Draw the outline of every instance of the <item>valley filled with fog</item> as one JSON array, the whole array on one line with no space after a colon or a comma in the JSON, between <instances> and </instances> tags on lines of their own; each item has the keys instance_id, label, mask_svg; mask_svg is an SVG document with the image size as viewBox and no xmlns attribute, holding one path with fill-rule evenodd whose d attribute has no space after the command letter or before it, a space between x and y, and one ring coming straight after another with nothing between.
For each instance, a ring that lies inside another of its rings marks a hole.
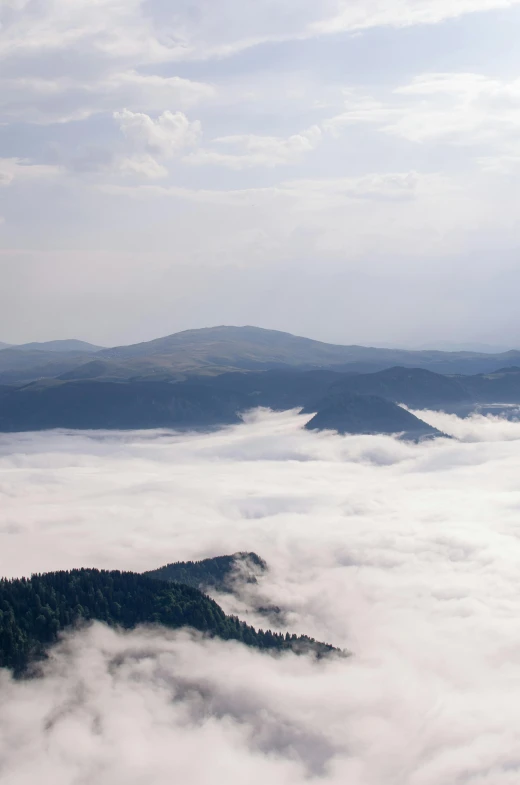
<instances>
[{"instance_id":1,"label":"valley filled with fog","mask_svg":"<svg viewBox=\"0 0 520 785\"><path fill-rule=\"evenodd\" d=\"M465 419L437 412L420 412L422 419L454 438L408 443L386 436L348 436L303 430L308 416L259 410L248 413L243 424L208 433L177 433L169 431L88 432L54 431L0 435L0 545L6 577L78 567L145 571L175 561L253 550L267 562L269 570L231 594L213 594L225 610L258 627L308 634L353 653L349 658L264 654L235 642L203 639L198 634L150 627L123 633L97 624L67 635L44 665L44 678L18 682L1 671L0 776L9 785L34 782L109 784L243 782L300 783L306 779L361 785L509 785L519 780L520 706L515 694L520 684L520 486L518 482L520 423L478 415ZM281 609L273 619L260 612L261 607Z\"/></svg>"}]
</instances>

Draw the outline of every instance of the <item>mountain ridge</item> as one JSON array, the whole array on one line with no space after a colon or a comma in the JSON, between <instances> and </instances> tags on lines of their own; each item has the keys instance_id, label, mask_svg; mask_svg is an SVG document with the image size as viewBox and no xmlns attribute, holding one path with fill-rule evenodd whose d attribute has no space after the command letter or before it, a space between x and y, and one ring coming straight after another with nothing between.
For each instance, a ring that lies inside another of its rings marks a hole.
<instances>
[{"instance_id":1,"label":"mountain ridge","mask_svg":"<svg viewBox=\"0 0 520 785\"><path fill-rule=\"evenodd\" d=\"M393 402L374 395L359 395L344 393L330 398L305 425L306 430L332 430L342 434L373 435L377 434L398 435L402 440L413 441L447 436L410 412Z\"/></svg>"},{"instance_id":2,"label":"mountain ridge","mask_svg":"<svg viewBox=\"0 0 520 785\"><path fill-rule=\"evenodd\" d=\"M472 374L492 372L503 366L520 364L520 351L514 350L499 354L489 354L465 351L416 350L327 343L281 331L249 326L222 326L187 330L149 341L104 349L76 340L28 344L0 349L0 383L10 384L27 382L42 378L57 378L65 374L70 378L117 378L121 379L179 381L190 375L216 375L233 371L247 372L281 369L318 370L333 370L339 372L371 373L395 366L423 368L442 374Z\"/></svg>"},{"instance_id":3,"label":"mountain ridge","mask_svg":"<svg viewBox=\"0 0 520 785\"><path fill-rule=\"evenodd\" d=\"M132 629L141 624L150 624L177 629L188 626L207 636L236 641L263 651L291 651L297 654L313 652L318 658L334 652L342 654L330 644L320 643L307 636L256 629L234 616L227 615L216 602L197 588L182 583L161 581L139 573L82 568L33 575L29 578L0 579L0 667L11 668L17 676L26 675L28 666L33 662L44 659L50 647L58 641L61 632L83 623L98 621L121 629Z\"/></svg>"},{"instance_id":4,"label":"mountain ridge","mask_svg":"<svg viewBox=\"0 0 520 785\"><path fill-rule=\"evenodd\" d=\"M94 353L106 348L101 346L92 344L78 339L58 339L54 340L39 342L29 342L21 344L5 344L0 341L0 351L6 348L9 348L21 351L32 351L32 350L58 353L65 352L75 352Z\"/></svg>"},{"instance_id":5,"label":"mountain ridge","mask_svg":"<svg viewBox=\"0 0 520 785\"><path fill-rule=\"evenodd\" d=\"M87 374L81 379L45 379L18 386L0 385L0 432L43 430L53 428L88 429L120 429L163 428L200 430L239 424L245 411L261 407L278 411L298 409L306 414L319 415L314 426L357 433L417 431L411 420L404 422L405 412L396 405L403 404L415 410L432 408L466 415L482 404L520 404L520 367L508 367L489 374L445 376L423 369L395 367L371 374L342 373L331 371L270 370L259 372L233 372L212 376L192 376L183 381L153 380L93 379Z\"/></svg>"}]
</instances>

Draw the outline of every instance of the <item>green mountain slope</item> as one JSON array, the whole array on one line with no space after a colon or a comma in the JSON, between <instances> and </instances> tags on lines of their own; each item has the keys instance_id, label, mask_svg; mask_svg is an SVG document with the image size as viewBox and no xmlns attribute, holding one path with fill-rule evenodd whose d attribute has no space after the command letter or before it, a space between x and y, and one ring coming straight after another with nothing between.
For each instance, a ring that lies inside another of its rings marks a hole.
<instances>
[{"instance_id":1,"label":"green mountain slope","mask_svg":"<svg viewBox=\"0 0 520 785\"><path fill-rule=\"evenodd\" d=\"M209 558L195 562L191 561L172 563L158 569L146 572L147 576L157 580L178 582L204 590L215 589L219 591L229 591L235 571L240 564L246 567L246 581L251 582L256 581L251 570L247 570L248 566L261 571L265 571L267 567L266 563L255 553L239 553L231 555Z\"/></svg>"},{"instance_id":2,"label":"green mountain slope","mask_svg":"<svg viewBox=\"0 0 520 785\"><path fill-rule=\"evenodd\" d=\"M9 667L20 675L30 662L43 657L48 647L57 641L60 632L82 621L98 620L109 625L131 629L140 624L158 624L171 628L190 627L208 635L236 641L264 650L305 652L312 651L321 656L335 650L331 645L319 643L308 637L257 630L234 617L226 615L219 605L197 589L186 585L159 581L136 573L87 569L81 569L34 575L30 579L0 580L0 667Z\"/></svg>"}]
</instances>

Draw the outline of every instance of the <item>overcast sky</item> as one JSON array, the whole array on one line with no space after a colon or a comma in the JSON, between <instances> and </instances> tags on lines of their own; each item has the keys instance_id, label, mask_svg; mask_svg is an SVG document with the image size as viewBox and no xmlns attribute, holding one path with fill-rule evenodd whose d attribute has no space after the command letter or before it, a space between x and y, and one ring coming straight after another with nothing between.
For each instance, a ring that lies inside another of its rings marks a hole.
<instances>
[{"instance_id":1,"label":"overcast sky","mask_svg":"<svg viewBox=\"0 0 520 785\"><path fill-rule=\"evenodd\" d=\"M337 342L414 345L471 341L520 346L518 227L520 155L520 0L173 0L1 0L0 13L0 340L15 342L71 337L107 344L133 342L191 327L251 323Z\"/></svg>"}]
</instances>

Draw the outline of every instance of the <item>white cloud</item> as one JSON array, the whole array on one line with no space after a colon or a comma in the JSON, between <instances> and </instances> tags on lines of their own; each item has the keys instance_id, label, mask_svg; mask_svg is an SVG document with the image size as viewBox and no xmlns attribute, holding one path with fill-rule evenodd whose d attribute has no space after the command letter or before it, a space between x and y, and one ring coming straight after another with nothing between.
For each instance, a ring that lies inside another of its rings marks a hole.
<instances>
[{"instance_id":1,"label":"white cloud","mask_svg":"<svg viewBox=\"0 0 520 785\"><path fill-rule=\"evenodd\" d=\"M214 86L173 75L165 75L153 70L162 64L221 57L238 52L264 42L311 38L338 32L390 25L397 26L434 23L463 14L516 6L517 0L405 0L390 5L376 0L327 1L318 5L307 0L263 1L259 3L225 0L213 5L202 2L180 4L174 8L162 0L130 0L122 4L117 0L77 0L64 4L55 0L43 0L38 3L21 2L2 3L0 10L0 59L5 65L1 81L0 117L5 120L44 123L78 121L101 112L110 113L120 105L139 112L159 112L168 106L188 107L200 101L212 101L216 95ZM56 54L68 57L67 73L56 67Z\"/></svg>"},{"instance_id":2,"label":"white cloud","mask_svg":"<svg viewBox=\"0 0 520 785\"><path fill-rule=\"evenodd\" d=\"M146 22L140 15L142 0L128 0L124 5L114 0L98 0L94 3L87 0L79 0L63 5L57 0L45 0L37 5L29 1L8 6L3 3L0 12L0 57L31 55L75 48L83 51L102 52L111 55L136 53L145 47L149 34L149 26L145 23L139 28L138 21Z\"/></svg>"},{"instance_id":3,"label":"white cloud","mask_svg":"<svg viewBox=\"0 0 520 785\"><path fill-rule=\"evenodd\" d=\"M217 149L200 149L184 158L185 162L198 165L209 164L224 166L238 170L260 166L271 167L299 163L303 156L315 149L323 139L321 130L317 125L286 138L251 134L222 137L213 140L213 144L236 152L221 152Z\"/></svg>"},{"instance_id":4,"label":"white cloud","mask_svg":"<svg viewBox=\"0 0 520 785\"><path fill-rule=\"evenodd\" d=\"M168 171L166 167L161 164L150 154L144 154L142 155L135 155L119 159L115 159L114 164L117 171L125 174L141 176L150 179L164 178L168 175Z\"/></svg>"},{"instance_id":5,"label":"white cloud","mask_svg":"<svg viewBox=\"0 0 520 785\"><path fill-rule=\"evenodd\" d=\"M305 209L329 209L334 206L340 206L348 202L362 200L411 200L450 187L437 175L425 175L413 171L407 172L372 173L357 177L332 178L311 180L302 179L281 183L278 191L299 200Z\"/></svg>"},{"instance_id":6,"label":"white cloud","mask_svg":"<svg viewBox=\"0 0 520 785\"><path fill-rule=\"evenodd\" d=\"M0 11L0 59L5 63L0 81L0 119L40 123L65 122L84 119L100 112L112 113L120 105L140 111L160 111L173 104L184 107L214 97L214 89L209 85L176 76L165 75L144 70L148 64L173 58L184 50L183 46L167 46L160 43L161 33L143 0L130 0L122 4L117 0L75 0L64 5L56 0L44 0L38 3L17 3L7 7L3 2ZM66 72L56 66L56 53L68 55Z\"/></svg>"},{"instance_id":7,"label":"white cloud","mask_svg":"<svg viewBox=\"0 0 520 785\"><path fill-rule=\"evenodd\" d=\"M211 434L174 434L167 432L3 434L0 439L1 553L12 575L81 565L144 569L178 558L192 558L252 548L267 559L271 569L255 589L261 598L286 610L287 626L353 649L354 658L320 663L294 656L270 657L232 643L202 640L189 634L147 630L119 635L100 626L72 635L47 665L45 677L22 684L1 678L0 753L3 777L11 785L23 785L37 778L63 785L80 778L87 785L137 785L144 779L158 785L174 780L206 783L218 773L225 781L297 785L312 776L327 785L399 782L408 785L513 785L517 782L520 714L516 691L519 676L518 593L518 424L479 418L462 422L438 414L447 429L471 431L471 442L445 441L410 446L386 437L344 437L304 432L298 414L253 413L246 424ZM246 613L249 594L226 599L229 609ZM266 623L249 609L249 621Z\"/></svg>"},{"instance_id":8,"label":"white cloud","mask_svg":"<svg viewBox=\"0 0 520 785\"><path fill-rule=\"evenodd\" d=\"M189 121L184 113L165 111L155 120L143 113L136 113L124 108L123 112L114 112L114 118L119 122L121 130L136 152L120 160L117 164L120 171L143 175L150 178L167 176L167 170L157 159L168 160L181 153L184 148L194 146L202 133L200 123L196 121Z\"/></svg>"},{"instance_id":9,"label":"white cloud","mask_svg":"<svg viewBox=\"0 0 520 785\"><path fill-rule=\"evenodd\" d=\"M451 414L433 411L422 411L421 413L415 412L418 416L446 433L448 433L463 442L503 442L520 440L520 423L518 419L507 420L500 416L487 415L483 416L477 413L463 419ZM512 406L511 415L518 417L519 412L518 407Z\"/></svg>"},{"instance_id":10,"label":"white cloud","mask_svg":"<svg viewBox=\"0 0 520 785\"><path fill-rule=\"evenodd\" d=\"M473 73L432 73L418 76L409 84L397 88L383 100L346 91L345 111L327 121L323 126L336 135L342 127L363 123L373 124L382 132L402 138L414 143L448 143L463 146L485 145L498 153L487 157L478 156L485 163L489 160L488 168L498 169L496 162L500 160L507 166L508 157L514 161L519 155L518 135L520 130L520 80L502 81Z\"/></svg>"},{"instance_id":11,"label":"white cloud","mask_svg":"<svg viewBox=\"0 0 520 785\"><path fill-rule=\"evenodd\" d=\"M144 74L131 69L124 71L104 71L84 81L80 76L63 76L52 78L17 76L9 78L0 78L0 115L5 121L12 122L18 121L42 124L60 123L83 120L100 113L112 113L115 106L123 106L130 110L160 112L167 106L190 107L202 101L212 101L216 94L215 89L207 84L175 76L167 77L156 74Z\"/></svg>"},{"instance_id":12,"label":"white cloud","mask_svg":"<svg viewBox=\"0 0 520 785\"><path fill-rule=\"evenodd\" d=\"M143 113L135 113L125 108L122 112L114 112L114 118L119 121L122 132L133 143L137 146L141 146L164 158L170 158L177 154L185 147L196 144L201 134L201 127L198 121L190 122L184 113L165 111L155 120Z\"/></svg>"},{"instance_id":13,"label":"white cloud","mask_svg":"<svg viewBox=\"0 0 520 785\"><path fill-rule=\"evenodd\" d=\"M390 5L379 0L327 0L319 5L305 0L286 0L276 3L271 0L239 2L235 0L224 0L212 6L199 1L173 8L162 0L128 0L124 5L115 0L99 0L95 3L79 0L64 6L56 0L44 0L37 5L30 3L12 3L0 9L0 57L57 51L75 48L83 52L100 53L107 58L146 63L186 59L203 59L235 53L264 42L292 40L383 26L401 27L415 25L434 24L466 14L511 8L518 5L518 0L399 0Z\"/></svg>"},{"instance_id":14,"label":"white cloud","mask_svg":"<svg viewBox=\"0 0 520 785\"><path fill-rule=\"evenodd\" d=\"M344 207L348 203L362 203L367 200L398 201L438 195L441 191L446 195L460 191L454 180L451 182L439 175L425 175L411 170L411 172L374 173L354 177L340 177L336 178L283 180L276 186L230 190L190 189L177 186L158 186L142 185L135 187L112 185L101 186L102 191L119 195L148 198L167 196L199 203L234 206L246 205L253 201L257 204L270 204L274 200L285 201L286 209L292 201L296 210L328 210L334 207Z\"/></svg>"},{"instance_id":15,"label":"white cloud","mask_svg":"<svg viewBox=\"0 0 520 785\"><path fill-rule=\"evenodd\" d=\"M56 166L37 164L31 161L25 160L18 158L0 158L0 186L8 186L15 182L26 182L34 180L54 178L62 172L60 168Z\"/></svg>"},{"instance_id":16,"label":"white cloud","mask_svg":"<svg viewBox=\"0 0 520 785\"><path fill-rule=\"evenodd\" d=\"M424 25L435 24L467 14L512 7L518 4L518 0L456 0L452 3L448 0L400 0L391 4L380 0L340 0L337 13L329 18L315 24L310 28L321 34L350 30L365 29L369 27L388 26L405 27L415 25Z\"/></svg>"},{"instance_id":17,"label":"white cloud","mask_svg":"<svg viewBox=\"0 0 520 785\"><path fill-rule=\"evenodd\" d=\"M520 80L502 82L471 73L440 73L417 77L411 84L395 90L396 95L417 97L421 104L411 104L408 111L404 111L399 119L387 126L385 130L417 142L439 139L469 144L491 141L503 142L512 136L516 137L520 128Z\"/></svg>"},{"instance_id":18,"label":"white cloud","mask_svg":"<svg viewBox=\"0 0 520 785\"><path fill-rule=\"evenodd\" d=\"M362 123L384 124L392 117L398 115L399 109L392 106L388 103L374 99L368 96L360 95L354 91L346 89L345 92L345 107L343 112L330 118L324 122L324 129L335 135L339 133L340 129L346 126Z\"/></svg>"}]
</instances>

